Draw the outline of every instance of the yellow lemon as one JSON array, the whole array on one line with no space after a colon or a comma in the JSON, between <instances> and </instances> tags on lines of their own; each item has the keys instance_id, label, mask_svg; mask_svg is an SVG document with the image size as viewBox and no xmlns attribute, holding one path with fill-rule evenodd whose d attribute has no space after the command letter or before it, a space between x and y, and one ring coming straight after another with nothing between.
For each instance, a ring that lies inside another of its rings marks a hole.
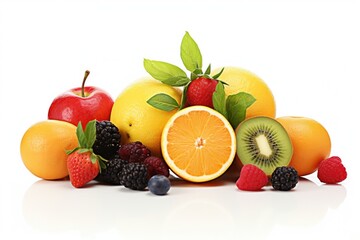
<instances>
[{"instance_id":1,"label":"yellow lemon","mask_svg":"<svg viewBox=\"0 0 360 240\"><path fill-rule=\"evenodd\" d=\"M20 148L21 157L24 164L29 171L37 177L49 180L61 179L68 176L67 163L67 155L64 150L70 150L78 146L78 143L76 133L76 126L67 122L56 120L45 120L32 125L24 134L21 141Z\"/></svg>"},{"instance_id":2,"label":"yellow lemon","mask_svg":"<svg viewBox=\"0 0 360 240\"><path fill-rule=\"evenodd\" d=\"M169 112L157 109L147 103L147 100L156 94L163 93L169 95L179 103L181 99L181 91L178 89L162 83L153 79L142 79L128 86L117 98L114 103L111 114L110 121L118 127L122 137L122 144L139 141L149 148L152 154L157 156L161 156L161 135L165 125L171 116L177 112L176 109Z\"/></svg>"},{"instance_id":3,"label":"yellow lemon","mask_svg":"<svg viewBox=\"0 0 360 240\"><path fill-rule=\"evenodd\" d=\"M260 78L253 73L242 68L234 67L228 66L230 67L225 67L223 72L218 79L225 82L230 85L225 85L225 91L226 95L235 94L239 92L245 92L250 94L257 100L246 110L246 119L255 116L266 116L274 118L276 114L276 109L275 100L273 95L270 89L266 83ZM217 69L213 71L213 75L217 73L222 69Z\"/></svg>"}]
</instances>

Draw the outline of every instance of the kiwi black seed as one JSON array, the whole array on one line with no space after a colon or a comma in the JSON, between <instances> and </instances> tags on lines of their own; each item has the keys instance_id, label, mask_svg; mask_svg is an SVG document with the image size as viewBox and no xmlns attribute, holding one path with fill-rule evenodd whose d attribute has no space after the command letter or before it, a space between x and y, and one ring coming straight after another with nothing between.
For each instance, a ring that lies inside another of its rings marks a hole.
<instances>
[{"instance_id":1,"label":"kiwi black seed","mask_svg":"<svg viewBox=\"0 0 360 240\"><path fill-rule=\"evenodd\" d=\"M237 146L237 154L242 164L253 164L257 166L265 172L269 177L277 167L287 166L291 160L293 149L291 141L286 131L280 123L273 118L260 116L258 117L254 117L243 121L236 130Z\"/></svg>"}]
</instances>

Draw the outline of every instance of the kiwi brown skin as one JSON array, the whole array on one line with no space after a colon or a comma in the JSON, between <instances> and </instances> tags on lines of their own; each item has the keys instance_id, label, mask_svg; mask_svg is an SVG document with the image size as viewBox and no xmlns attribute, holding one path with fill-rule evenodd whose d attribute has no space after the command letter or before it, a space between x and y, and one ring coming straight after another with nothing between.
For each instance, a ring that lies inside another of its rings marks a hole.
<instances>
[{"instance_id":1,"label":"kiwi brown skin","mask_svg":"<svg viewBox=\"0 0 360 240\"><path fill-rule=\"evenodd\" d=\"M245 120L241 123L238 126L235 130L237 142L237 156L234 160L236 166L239 170L244 164L252 164L257 166L265 172L267 176L271 176L276 167L284 166L288 166L292 157L293 149L290 138L285 129L280 123L273 118L262 116L257 116ZM271 156L266 156L261 152L267 152L269 155L269 149L271 149ZM259 148L258 141L265 147ZM263 144L266 137L267 144ZM258 138L261 134L262 136Z\"/></svg>"}]
</instances>

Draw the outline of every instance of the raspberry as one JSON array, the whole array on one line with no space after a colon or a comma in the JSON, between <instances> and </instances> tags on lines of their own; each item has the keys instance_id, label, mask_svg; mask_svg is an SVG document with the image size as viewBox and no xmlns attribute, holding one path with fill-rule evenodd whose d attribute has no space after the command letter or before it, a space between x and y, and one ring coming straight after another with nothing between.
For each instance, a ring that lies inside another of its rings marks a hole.
<instances>
[{"instance_id":1,"label":"raspberry","mask_svg":"<svg viewBox=\"0 0 360 240\"><path fill-rule=\"evenodd\" d=\"M121 159L127 160L129 162L142 162L148 157L152 154L151 153L149 149L139 141L135 141L137 142L128 143L121 146L118 152Z\"/></svg>"},{"instance_id":2,"label":"raspberry","mask_svg":"<svg viewBox=\"0 0 360 240\"><path fill-rule=\"evenodd\" d=\"M261 190L262 187L266 186L268 182L268 178L267 176L261 169L254 165L250 164L247 164L243 166L241 170L240 175L236 183L236 185L240 190L251 191L256 191Z\"/></svg>"},{"instance_id":3,"label":"raspberry","mask_svg":"<svg viewBox=\"0 0 360 240\"><path fill-rule=\"evenodd\" d=\"M149 156L151 157L147 157L144 161L144 164L147 166L148 170L148 178L150 179L152 176L157 175L162 175L166 177L169 177L169 168L168 166L163 159L153 156Z\"/></svg>"},{"instance_id":4,"label":"raspberry","mask_svg":"<svg viewBox=\"0 0 360 240\"><path fill-rule=\"evenodd\" d=\"M277 190L284 191L288 191L295 187L297 185L298 181L298 174L296 170L292 167L289 167L284 166L280 167L277 167L274 171L271 176L271 183L274 189Z\"/></svg>"},{"instance_id":5,"label":"raspberry","mask_svg":"<svg viewBox=\"0 0 360 240\"><path fill-rule=\"evenodd\" d=\"M320 162L317 175L320 181L324 183L331 184L335 184L341 182L347 178L347 174L346 169L342 163L341 159L337 156L333 156Z\"/></svg>"}]
</instances>

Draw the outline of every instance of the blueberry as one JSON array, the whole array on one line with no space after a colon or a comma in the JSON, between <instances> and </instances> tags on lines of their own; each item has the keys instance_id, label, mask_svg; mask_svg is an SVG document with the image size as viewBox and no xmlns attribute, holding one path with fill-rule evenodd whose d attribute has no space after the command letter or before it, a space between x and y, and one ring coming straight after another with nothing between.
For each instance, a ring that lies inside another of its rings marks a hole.
<instances>
[{"instance_id":1,"label":"blueberry","mask_svg":"<svg viewBox=\"0 0 360 240\"><path fill-rule=\"evenodd\" d=\"M169 191L170 187L171 186L170 181L166 176L162 175L153 175L155 176L151 177L148 183L148 187L150 191L151 192L156 195L164 195Z\"/></svg>"}]
</instances>

